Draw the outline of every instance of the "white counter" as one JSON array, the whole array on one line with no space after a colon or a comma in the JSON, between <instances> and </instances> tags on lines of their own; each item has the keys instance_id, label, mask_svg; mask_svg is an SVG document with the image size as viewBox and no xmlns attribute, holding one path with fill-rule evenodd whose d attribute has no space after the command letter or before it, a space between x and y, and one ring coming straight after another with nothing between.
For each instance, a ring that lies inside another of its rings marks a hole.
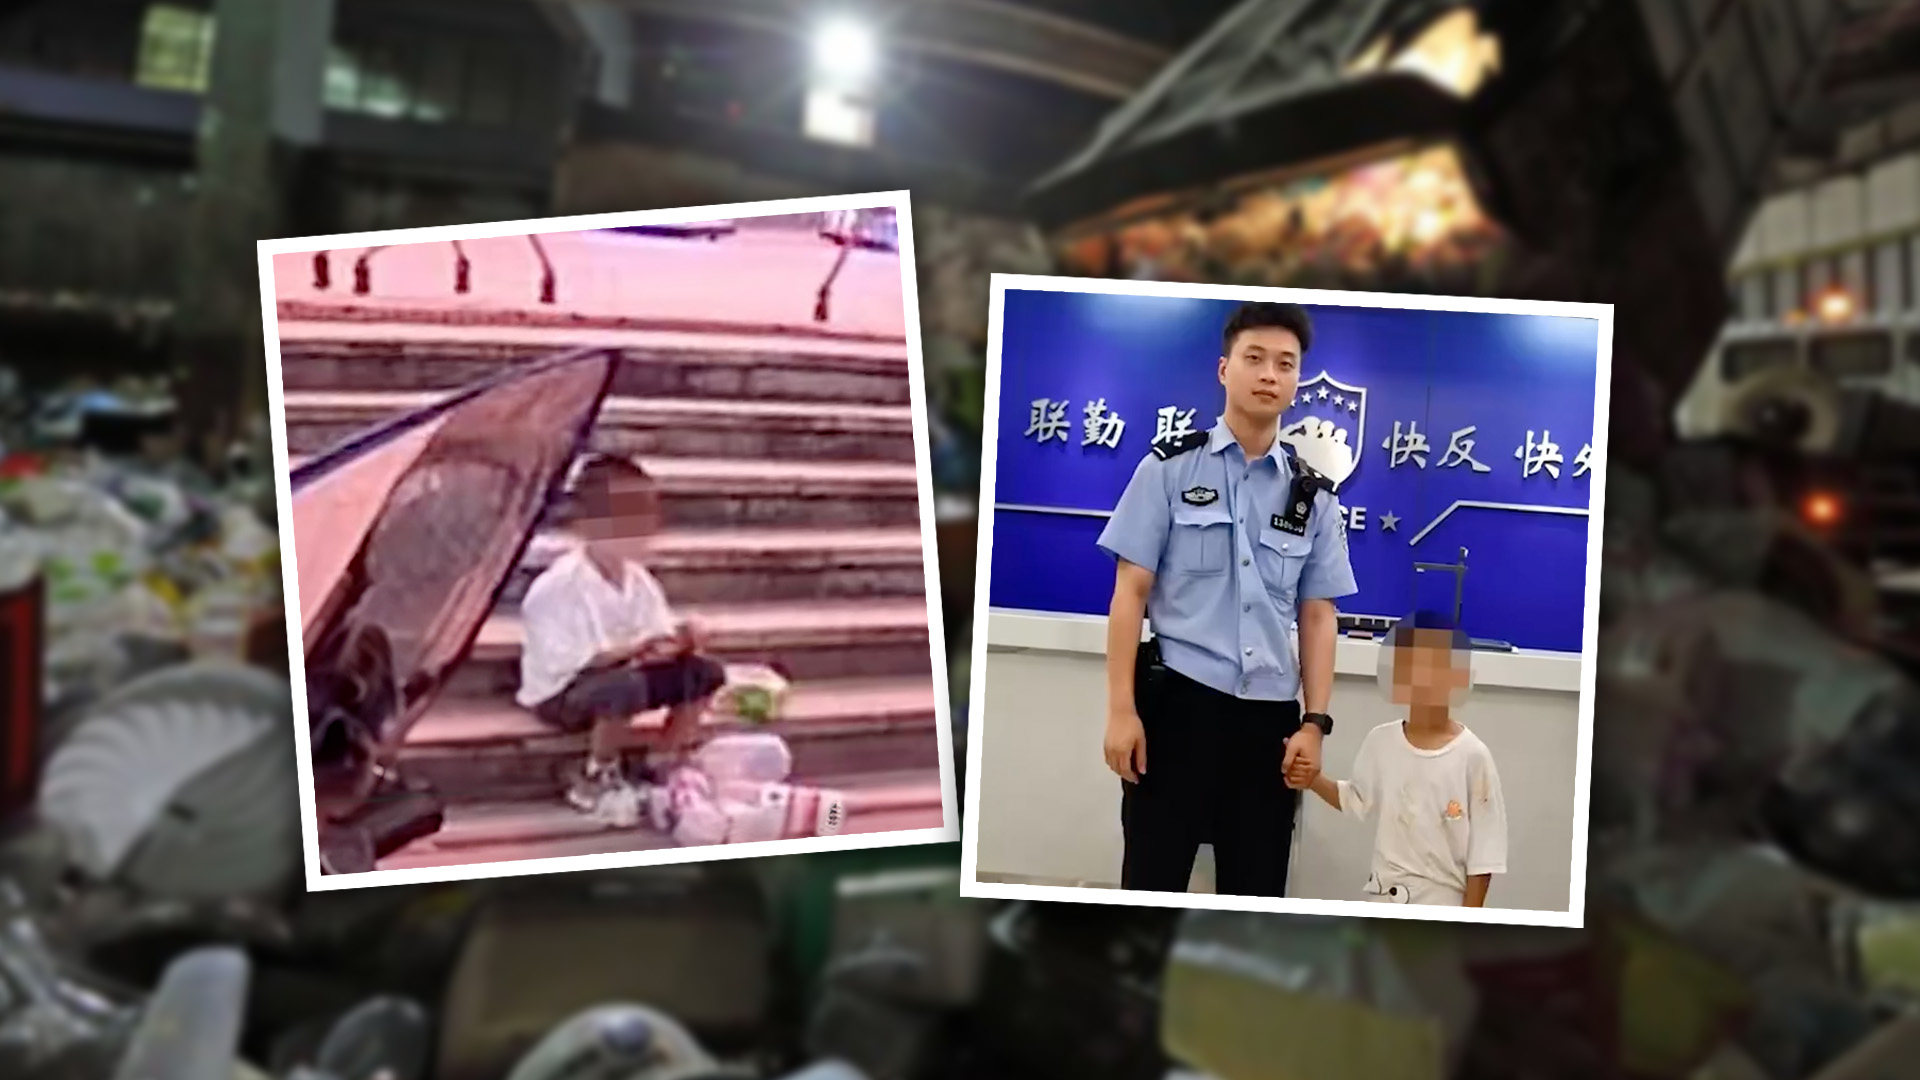
<instances>
[{"instance_id":1,"label":"white counter","mask_svg":"<svg viewBox=\"0 0 1920 1080\"><path fill-rule=\"evenodd\" d=\"M997 608L988 610L987 645L995 650L1030 650L1105 655L1107 617L1050 613ZM1578 654L1537 650L1517 649L1510 652L1476 651L1473 655L1475 685L1577 693L1580 688L1580 658ZM1336 645L1335 674L1375 677L1380 643L1374 640L1342 636Z\"/></svg>"}]
</instances>

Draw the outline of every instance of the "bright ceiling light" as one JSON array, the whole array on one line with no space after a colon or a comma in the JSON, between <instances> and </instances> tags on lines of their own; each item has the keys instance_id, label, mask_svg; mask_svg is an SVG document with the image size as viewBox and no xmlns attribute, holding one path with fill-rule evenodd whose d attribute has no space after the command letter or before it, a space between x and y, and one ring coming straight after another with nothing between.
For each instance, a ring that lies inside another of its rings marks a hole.
<instances>
[{"instance_id":1,"label":"bright ceiling light","mask_svg":"<svg viewBox=\"0 0 1920 1080\"><path fill-rule=\"evenodd\" d=\"M1823 491L1815 491L1806 496L1802 504L1802 515L1808 523L1818 527L1831 527L1839 522L1843 513L1841 501L1834 494Z\"/></svg>"},{"instance_id":2,"label":"bright ceiling light","mask_svg":"<svg viewBox=\"0 0 1920 1080\"><path fill-rule=\"evenodd\" d=\"M1834 286L1823 292L1818 298L1817 309L1821 320L1830 323L1840 323L1851 319L1856 312L1856 304L1853 295L1842 286Z\"/></svg>"},{"instance_id":3,"label":"bright ceiling light","mask_svg":"<svg viewBox=\"0 0 1920 1080\"><path fill-rule=\"evenodd\" d=\"M1382 35L1347 64L1347 74L1358 75L1381 70L1400 71L1418 75L1462 98L1472 96L1487 78L1499 72L1501 61L1500 41L1496 35L1483 31L1472 8L1458 8L1437 18L1397 52L1388 55L1388 35Z\"/></svg>"},{"instance_id":4,"label":"bright ceiling light","mask_svg":"<svg viewBox=\"0 0 1920 1080\"><path fill-rule=\"evenodd\" d=\"M824 23L816 30L813 41L813 61L816 71L821 75L843 83L864 84L872 78L878 66L878 44L872 29L852 19L841 18Z\"/></svg>"}]
</instances>

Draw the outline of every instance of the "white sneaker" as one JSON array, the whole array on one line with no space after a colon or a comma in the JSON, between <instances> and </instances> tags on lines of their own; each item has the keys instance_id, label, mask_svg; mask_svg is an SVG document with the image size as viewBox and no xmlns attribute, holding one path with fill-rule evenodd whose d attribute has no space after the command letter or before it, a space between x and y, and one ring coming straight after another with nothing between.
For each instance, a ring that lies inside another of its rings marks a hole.
<instances>
[{"instance_id":1,"label":"white sneaker","mask_svg":"<svg viewBox=\"0 0 1920 1080\"><path fill-rule=\"evenodd\" d=\"M644 795L637 787L622 781L619 785L603 792L591 815L597 820L616 828L623 829L633 828L639 824L644 810Z\"/></svg>"},{"instance_id":2,"label":"white sneaker","mask_svg":"<svg viewBox=\"0 0 1920 1080\"><path fill-rule=\"evenodd\" d=\"M575 809L599 821L617 828L632 828L638 824L645 809L645 793L627 779L619 763L602 764L589 762L571 784L566 795L567 802Z\"/></svg>"}]
</instances>

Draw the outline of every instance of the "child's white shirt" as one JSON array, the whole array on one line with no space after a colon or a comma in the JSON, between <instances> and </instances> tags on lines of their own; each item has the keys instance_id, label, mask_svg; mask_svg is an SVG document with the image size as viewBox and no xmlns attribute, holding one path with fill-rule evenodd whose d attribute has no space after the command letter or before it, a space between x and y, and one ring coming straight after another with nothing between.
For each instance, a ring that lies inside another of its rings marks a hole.
<instances>
[{"instance_id":1,"label":"child's white shirt","mask_svg":"<svg viewBox=\"0 0 1920 1080\"><path fill-rule=\"evenodd\" d=\"M1371 868L1374 880L1382 888L1416 879L1462 891L1471 875L1505 873L1507 857L1507 822L1501 783L1489 748L1465 727L1445 746L1435 750L1420 749L1409 742L1399 720L1369 730L1358 753L1352 779L1337 781L1341 811L1365 821L1378 816Z\"/></svg>"},{"instance_id":2,"label":"child's white shirt","mask_svg":"<svg viewBox=\"0 0 1920 1080\"><path fill-rule=\"evenodd\" d=\"M521 686L515 698L529 709L561 693L597 654L675 632L676 617L658 581L639 562L625 559L621 584L613 585L580 549L564 553L533 582L521 604L523 635L521 654Z\"/></svg>"}]
</instances>

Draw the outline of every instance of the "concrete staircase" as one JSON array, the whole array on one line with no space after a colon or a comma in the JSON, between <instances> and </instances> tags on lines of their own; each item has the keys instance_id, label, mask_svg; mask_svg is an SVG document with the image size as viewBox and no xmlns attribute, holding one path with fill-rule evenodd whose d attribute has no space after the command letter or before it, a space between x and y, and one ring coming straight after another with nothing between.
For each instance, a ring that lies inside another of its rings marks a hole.
<instances>
[{"instance_id":1,"label":"concrete staircase","mask_svg":"<svg viewBox=\"0 0 1920 1080\"><path fill-rule=\"evenodd\" d=\"M288 321L282 307L281 352L290 455L297 461L391 416L429 404L443 392L564 349L587 346L618 349L623 362L591 439L594 449L632 457L662 482L669 525L645 560L677 608L707 625L715 654L725 662L778 662L792 674L795 690L779 730L793 744L798 778L856 789L878 785L883 794L870 801L891 828L938 826L940 786L906 348L903 343L841 340L804 335L388 322L329 318ZM584 751L584 738L553 733L514 703L520 644L519 602L534 577L572 542L562 531L538 533L465 662L411 735L404 763L455 801L455 817L478 822L547 822L521 838L531 844L558 828L538 807L557 797L559 769ZM489 849L517 842L488 826L472 842ZM856 832L879 826L858 820L865 801L854 800ZM449 835L447 857L467 843Z\"/></svg>"},{"instance_id":2,"label":"concrete staircase","mask_svg":"<svg viewBox=\"0 0 1920 1080\"><path fill-rule=\"evenodd\" d=\"M614 830L597 827L553 800L469 803L450 806L443 830L381 861L380 869L410 869L624 852L672 847L670 839L648 831ZM849 819L843 834L875 833L928 828L938 824L937 802L930 814L924 778L918 770L901 773L868 772L845 776L816 777L818 784L844 793Z\"/></svg>"},{"instance_id":3,"label":"concrete staircase","mask_svg":"<svg viewBox=\"0 0 1920 1080\"><path fill-rule=\"evenodd\" d=\"M657 457L776 459L782 461L892 462L906 465L912 476L913 450L910 414L900 406L776 401L615 397L604 406L593 441L594 449L608 454ZM288 391L288 408L302 416L291 448L294 453L314 453L386 417L430 405L441 395L434 391Z\"/></svg>"},{"instance_id":4,"label":"concrete staircase","mask_svg":"<svg viewBox=\"0 0 1920 1080\"><path fill-rule=\"evenodd\" d=\"M614 348L626 362L612 385L613 396L646 399L705 400L713 409L742 402L829 403L838 407L904 405L910 402L909 364L904 344L788 335L584 328L282 320L283 384L286 390L414 391L447 390L471 384L512 364L545 357L570 348ZM901 430L910 430L910 413L899 412Z\"/></svg>"}]
</instances>

